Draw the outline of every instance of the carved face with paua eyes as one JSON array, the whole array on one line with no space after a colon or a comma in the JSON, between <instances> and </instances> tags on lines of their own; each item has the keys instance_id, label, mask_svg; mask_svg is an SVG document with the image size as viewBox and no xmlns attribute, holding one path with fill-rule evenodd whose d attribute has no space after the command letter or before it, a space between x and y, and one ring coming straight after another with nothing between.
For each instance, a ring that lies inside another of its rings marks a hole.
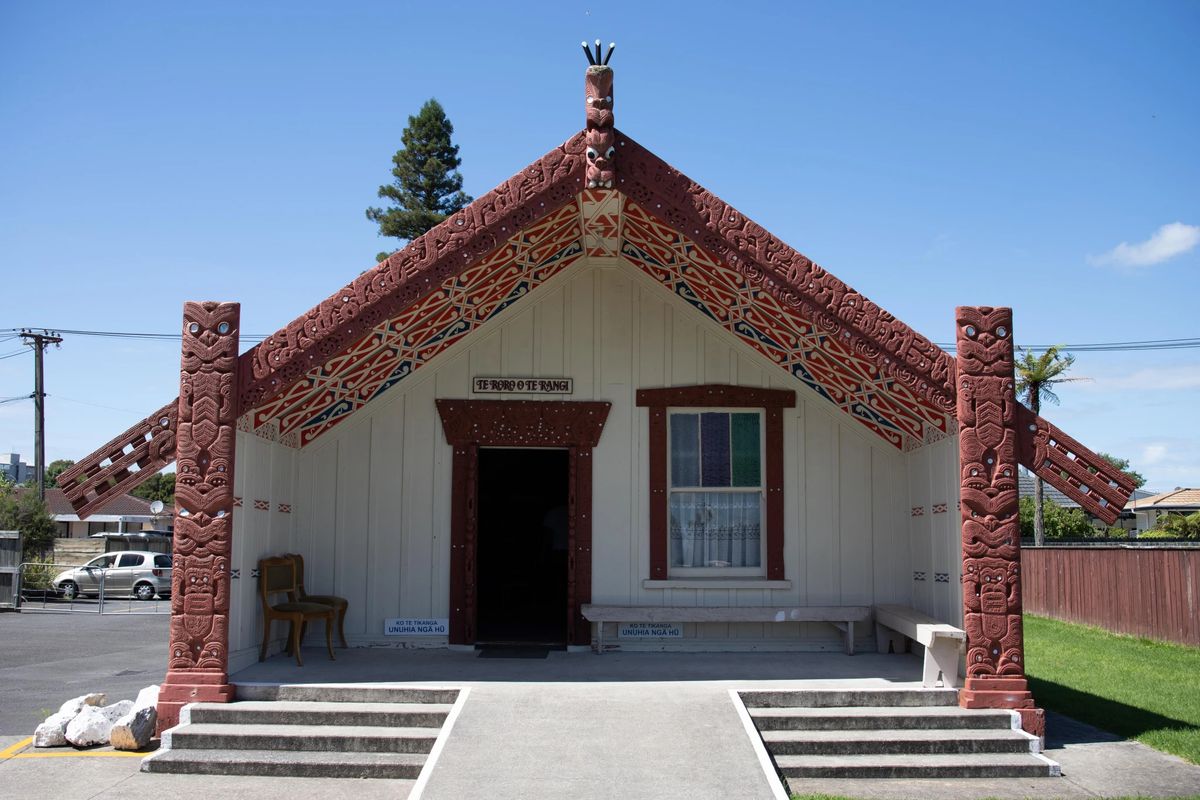
<instances>
[{"instance_id":1,"label":"carved face with paua eyes","mask_svg":"<svg viewBox=\"0 0 1200 800\"><path fill-rule=\"evenodd\" d=\"M1012 308L973 307L960 307L957 311L957 322L961 335L958 340L959 355L974 367L974 374L1012 377L1013 372L1012 350L1009 343L1012 327Z\"/></svg>"},{"instance_id":2,"label":"carved face with paua eyes","mask_svg":"<svg viewBox=\"0 0 1200 800\"><path fill-rule=\"evenodd\" d=\"M587 129L611 127L614 123L613 74L611 67L594 65L588 67L585 77L586 103Z\"/></svg>"},{"instance_id":3,"label":"carved face with paua eyes","mask_svg":"<svg viewBox=\"0 0 1200 800\"><path fill-rule=\"evenodd\" d=\"M587 184L588 188L613 188L615 181L615 158L616 148L613 106L613 72L608 66L592 65L587 70L585 80L587 129L586 127Z\"/></svg>"}]
</instances>

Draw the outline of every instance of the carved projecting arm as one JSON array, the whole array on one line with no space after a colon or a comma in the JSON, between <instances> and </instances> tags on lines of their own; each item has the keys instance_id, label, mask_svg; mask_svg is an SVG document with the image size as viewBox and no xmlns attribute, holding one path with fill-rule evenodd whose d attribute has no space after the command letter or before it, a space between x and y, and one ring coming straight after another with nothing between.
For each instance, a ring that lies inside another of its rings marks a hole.
<instances>
[{"instance_id":1,"label":"carved projecting arm","mask_svg":"<svg viewBox=\"0 0 1200 800\"><path fill-rule=\"evenodd\" d=\"M1115 522L1135 488L1131 481L1120 471L1046 420L1036 415L1023 405L1018 404L1016 417L1019 436L1018 459L1021 464L1078 504L1089 513L1109 524Z\"/></svg>"},{"instance_id":2,"label":"carved projecting arm","mask_svg":"<svg viewBox=\"0 0 1200 800\"><path fill-rule=\"evenodd\" d=\"M126 493L147 480L175 460L175 440L178 417L178 397L66 470L58 477L57 482L79 517L84 519L111 500Z\"/></svg>"}]
</instances>

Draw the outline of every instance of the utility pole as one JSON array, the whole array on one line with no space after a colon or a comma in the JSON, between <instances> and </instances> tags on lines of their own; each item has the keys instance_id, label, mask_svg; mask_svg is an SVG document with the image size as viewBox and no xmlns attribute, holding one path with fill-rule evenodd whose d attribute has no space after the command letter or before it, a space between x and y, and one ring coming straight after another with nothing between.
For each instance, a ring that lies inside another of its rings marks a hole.
<instances>
[{"instance_id":1,"label":"utility pole","mask_svg":"<svg viewBox=\"0 0 1200 800\"><path fill-rule=\"evenodd\" d=\"M34 349L35 361L35 390L33 395L35 403L35 470L39 500L45 500L45 479L44 402L45 398L43 368L43 356L45 348L50 344L59 344L64 340L55 332L42 329L42 333L35 333L31 330L25 328L20 334L21 338Z\"/></svg>"}]
</instances>

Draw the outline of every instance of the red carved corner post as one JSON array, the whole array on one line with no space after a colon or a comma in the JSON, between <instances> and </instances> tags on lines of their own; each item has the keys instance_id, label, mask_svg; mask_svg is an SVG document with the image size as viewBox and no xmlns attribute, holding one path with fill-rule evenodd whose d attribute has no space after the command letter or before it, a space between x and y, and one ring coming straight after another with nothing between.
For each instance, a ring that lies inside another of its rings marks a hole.
<instances>
[{"instance_id":1,"label":"red carved corner post","mask_svg":"<svg viewBox=\"0 0 1200 800\"><path fill-rule=\"evenodd\" d=\"M230 560L233 505L233 478L238 395L237 382L240 305L235 303L185 303L176 452L177 476L169 657L167 677L161 688L157 710L159 732L178 724L181 706L195 702L230 702L235 690L227 681Z\"/></svg>"},{"instance_id":2,"label":"red carved corner post","mask_svg":"<svg viewBox=\"0 0 1200 800\"><path fill-rule=\"evenodd\" d=\"M966 708L1014 708L1021 716L1023 729L1034 735L1044 736L1044 712L1035 706L1024 675L1019 537L1017 462L1017 404L1015 396L1012 315L1010 308L962 307L957 308L957 412L960 450L964 617L967 640L967 681L960 695L960 705Z\"/></svg>"}]
</instances>

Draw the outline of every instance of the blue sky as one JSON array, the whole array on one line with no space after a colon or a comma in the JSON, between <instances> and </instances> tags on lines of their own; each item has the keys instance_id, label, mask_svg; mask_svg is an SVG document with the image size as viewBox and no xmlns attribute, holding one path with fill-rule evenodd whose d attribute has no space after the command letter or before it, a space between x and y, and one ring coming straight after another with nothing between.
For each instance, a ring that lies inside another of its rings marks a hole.
<instances>
[{"instance_id":1,"label":"blue sky","mask_svg":"<svg viewBox=\"0 0 1200 800\"><path fill-rule=\"evenodd\" d=\"M362 214L387 174L408 115L436 95L455 124L467 191L479 196L583 126L581 38L615 40L617 126L929 337L950 342L958 304L1013 305L1018 343L1098 342L1196 337L1200 267L1200 5L1191 2L943 4L587 3L536 4L264 3L0 3L0 329L27 326L174 333L184 299L240 300L244 333L271 333L373 263L373 253L389 247ZM1089 446L1129 458L1157 490L1200 485L1200 349L1159 352L1080 353L1073 373L1091 380L1066 386L1046 415ZM73 337L47 355L48 458L81 457L177 391L177 344ZM32 406L28 401L0 404L0 448L32 456ZM0 399L31 392L32 358L11 341L0 342Z\"/></svg>"}]
</instances>

